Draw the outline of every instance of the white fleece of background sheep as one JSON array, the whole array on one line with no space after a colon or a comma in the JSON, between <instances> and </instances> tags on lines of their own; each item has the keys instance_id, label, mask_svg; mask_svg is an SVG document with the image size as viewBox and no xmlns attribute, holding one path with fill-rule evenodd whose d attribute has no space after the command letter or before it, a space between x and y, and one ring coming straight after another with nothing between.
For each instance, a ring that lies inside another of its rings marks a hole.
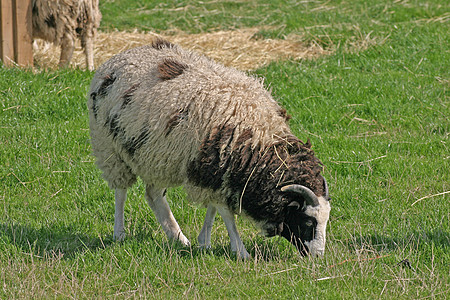
<instances>
[{"instance_id":1,"label":"white fleece of background sheep","mask_svg":"<svg viewBox=\"0 0 450 300\"><path fill-rule=\"evenodd\" d=\"M68 65L72 56L76 39L78 35L77 30L81 29L80 37L86 54L86 64L89 70L94 70L94 56L93 45L97 30L99 26L102 15L99 9L98 0L33 0L32 4L33 8L32 21L33 35L33 39L37 38L45 40L61 47L60 67L64 67Z\"/></svg>"}]
</instances>

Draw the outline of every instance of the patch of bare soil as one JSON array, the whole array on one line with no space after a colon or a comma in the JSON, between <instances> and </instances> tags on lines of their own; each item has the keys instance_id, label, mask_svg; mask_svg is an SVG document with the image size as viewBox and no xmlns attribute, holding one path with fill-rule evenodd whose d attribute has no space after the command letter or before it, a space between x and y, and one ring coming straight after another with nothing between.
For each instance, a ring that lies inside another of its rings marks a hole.
<instances>
[{"instance_id":1,"label":"patch of bare soil","mask_svg":"<svg viewBox=\"0 0 450 300\"><path fill-rule=\"evenodd\" d=\"M331 53L316 44L305 45L298 36L292 35L284 39L264 39L255 37L259 30L258 28L247 28L237 30L195 34L179 33L172 35L161 35L149 32L122 32L118 31L107 33L99 32L95 44L95 63L97 67L114 55L128 49L152 43L156 37L162 37L185 48L199 52L225 65L234 67L241 70L254 70L273 61L289 59L310 59ZM60 48L37 39L34 49L34 58L35 66L43 68L57 68L59 60ZM71 63L71 67L85 69L85 56L78 42Z\"/></svg>"}]
</instances>

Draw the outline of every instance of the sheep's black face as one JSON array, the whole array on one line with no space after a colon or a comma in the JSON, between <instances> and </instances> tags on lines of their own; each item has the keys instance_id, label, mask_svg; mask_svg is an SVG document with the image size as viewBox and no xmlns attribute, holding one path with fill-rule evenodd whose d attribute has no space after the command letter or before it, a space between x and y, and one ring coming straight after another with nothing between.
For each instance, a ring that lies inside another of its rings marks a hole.
<instances>
[{"instance_id":1,"label":"sheep's black face","mask_svg":"<svg viewBox=\"0 0 450 300\"><path fill-rule=\"evenodd\" d=\"M283 230L280 235L282 236L292 243L299 251L302 256L308 255L309 251L306 242L310 242L314 239L315 235L315 231L317 224L317 220L314 218L307 215L299 209L290 206L287 217L283 225Z\"/></svg>"},{"instance_id":2,"label":"sheep's black face","mask_svg":"<svg viewBox=\"0 0 450 300\"><path fill-rule=\"evenodd\" d=\"M323 255L325 247L326 225L329 217L330 207L329 202L323 197L318 197L319 205L314 206L306 205L301 206L298 202L293 201L293 205L289 205L286 217L280 235L288 240L297 247L301 255L305 256L310 253L314 255Z\"/></svg>"}]
</instances>

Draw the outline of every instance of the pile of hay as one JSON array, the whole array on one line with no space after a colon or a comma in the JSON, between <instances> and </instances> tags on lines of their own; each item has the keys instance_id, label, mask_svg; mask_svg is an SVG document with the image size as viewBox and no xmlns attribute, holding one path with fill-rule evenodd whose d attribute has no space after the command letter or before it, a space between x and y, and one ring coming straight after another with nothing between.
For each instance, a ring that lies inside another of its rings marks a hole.
<instances>
[{"instance_id":1,"label":"pile of hay","mask_svg":"<svg viewBox=\"0 0 450 300\"><path fill-rule=\"evenodd\" d=\"M253 70L274 61L282 59L293 59L312 58L330 53L317 45L311 45L307 46L301 42L299 37L292 35L285 39L270 39L254 38L260 29L254 28L249 28L231 31L221 31L209 33L192 34L180 33L173 35L160 35L149 32L122 32L118 31L107 33L99 32L95 44L95 65L98 66L116 54L128 49L143 45L149 44L157 37L162 37L187 49L194 50L226 65L242 70ZM60 48L38 39L34 48L34 61L36 67L45 68L57 68L59 60ZM75 50L71 63L71 67L85 69L85 57L79 43Z\"/></svg>"}]
</instances>

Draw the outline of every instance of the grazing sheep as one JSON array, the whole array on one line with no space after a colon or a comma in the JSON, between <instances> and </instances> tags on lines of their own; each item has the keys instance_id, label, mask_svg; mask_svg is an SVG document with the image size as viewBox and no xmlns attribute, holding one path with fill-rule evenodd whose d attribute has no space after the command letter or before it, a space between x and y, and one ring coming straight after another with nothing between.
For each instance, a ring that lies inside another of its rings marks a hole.
<instances>
[{"instance_id":1,"label":"grazing sheep","mask_svg":"<svg viewBox=\"0 0 450 300\"><path fill-rule=\"evenodd\" d=\"M81 44L85 51L86 57L86 63L88 70L94 70L94 56L93 49L95 36L101 20L101 14L99 10L98 0L33 0L32 5L32 18L33 38L39 38L61 46L61 52L59 66L64 67L68 66L74 50L76 37L81 38Z\"/></svg>"},{"instance_id":2,"label":"grazing sheep","mask_svg":"<svg viewBox=\"0 0 450 300\"><path fill-rule=\"evenodd\" d=\"M166 188L183 185L190 198L205 205L207 209L206 218L198 239L200 246L210 247L212 226L217 211L222 216L229 234L232 251L242 258L249 257L236 229L234 214L243 214L256 222L266 236L281 235L294 244L302 254L323 254L325 246L325 233L330 210L327 183L321 174L322 165L314 155L309 142L305 144L293 135L288 127L286 113L264 88L262 82L239 71L218 64L204 57L185 50L164 40L158 39L151 45L128 50L113 57L99 68L91 84L88 102L93 152L104 177L115 192L116 211L115 216L114 237L119 240L124 238L123 208L127 191L139 175L146 184L146 199L168 237L179 241L184 245L190 245L173 216L165 197Z\"/></svg>"}]
</instances>

